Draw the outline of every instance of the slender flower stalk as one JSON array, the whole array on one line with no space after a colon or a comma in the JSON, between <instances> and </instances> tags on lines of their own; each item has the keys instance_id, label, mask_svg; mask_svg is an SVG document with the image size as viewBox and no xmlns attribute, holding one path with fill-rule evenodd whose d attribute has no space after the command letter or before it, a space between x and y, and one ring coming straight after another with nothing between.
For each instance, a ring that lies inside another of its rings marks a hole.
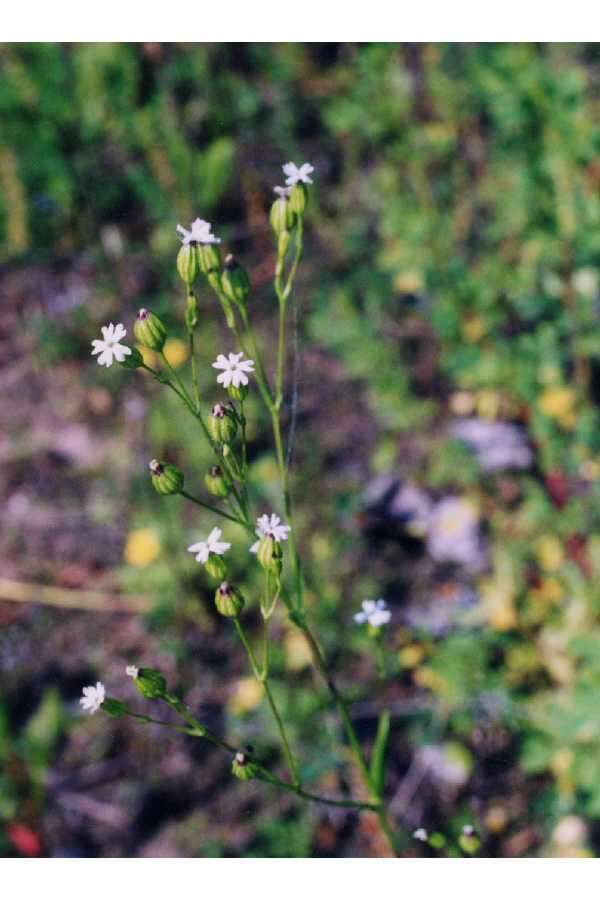
<instances>
[{"instance_id":1,"label":"slender flower stalk","mask_svg":"<svg viewBox=\"0 0 600 900\"><path fill-rule=\"evenodd\" d=\"M310 801L342 808L373 811L394 854L398 846L383 803L383 774L369 762L354 727L349 705L337 686L318 639L307 619L304 601L304 580L292 496L289 447L285 453L282 421L286 384L287 319L303 249L303 222L314 166L289 162L284 165L285 187L278 187L270 217L277 248L273 286L278 305L276 359L271 381L247 310L250 277L241 264L229 254L222 264L219 243L210 223L197 217L189 229L177 225L181 243L176 266L186 288L187 303L186 316L191 368L191 392L163 352L167 331L158 317L145 308L139 311L134 330L138 342L158 353L165 368L158 372L144 362L139 352L119 344L126 333L123 325L103 327L103 340L93 341L93 353L107 368L114 360L129 369L142 368L175 393L200 426L214 459L204 481L210 495L227 504L229 512L184 490L183 473L170 464L151 463L153 484L160 495L179 494L197 506L243 528L254 540L250 549L264 572L264 587L260 599L262 626L260 655L255 652L241 619L246 603L241 590L230 582L224 555L232 546L222 539L221 529L214 526L206 538L187 548L218 584L213 600L220 615L232 621L254 675L262 687L274 719L291 780L284 781L264 766L202 725L180 699L167 692L164 678L156 671L128 665L126 671L146 698L163 700L186 724L178 725L129 710L122 702L106 697L102 682L84 689L81 706L93 713L102 708L112 716L129 715L141 723L161 725L191 736L203 738L232 755L232 774L244 781L253 777ZM294 625L300 629L309 647L313 664L327 686L368 796L368 800L327 798L305 789L286 728L270 685L270 622L280 596ZM260 516L253 527L252 492L248 490L249 464L245 399L255 382L270 419L285 523L275 513ZM230 397L216 404L210 413L202 410L204 368L197 366L195 332L198 322L198 306L193 286L201 274L219 299L228 325L238 341L237 352L219 353L211 367L219 372L215 379ZM385 675L381 629L390 619L390 612L382 601L365 601L355 617L358 624L367 624L375 643L380 674ZM383 730L387 740L389 713L382 711ZM381 750L373 756L383 759Z\"/></svg>"}]
</instances>

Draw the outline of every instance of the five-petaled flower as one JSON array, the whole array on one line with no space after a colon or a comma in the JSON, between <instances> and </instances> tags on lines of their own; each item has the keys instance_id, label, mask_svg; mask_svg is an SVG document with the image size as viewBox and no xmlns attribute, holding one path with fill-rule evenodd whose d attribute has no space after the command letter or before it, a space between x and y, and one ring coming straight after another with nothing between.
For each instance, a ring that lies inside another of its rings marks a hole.
<instances>
[{"instance_id":1,"label":"five-petaled flower","mask_svg":"<svg viewBox=\"0 0 600 900\"><path fill-rule=\"evenodd\" d=\"M138 678L139 671L139 667L132 665L128 665L126 668L126 675L134 679Z\"/></svg>"},{"instance_id":2,"label":"five-petaled flower","mask_svg":"<svg viewBox=\"0 0 600 900\"><path fill-rule=\"evenodd\" d=\"M227 359L223 354L219 354L212 366L214 368L223 370L217 377L217 382L221 384L226 388L232 385L237 388L248 385L249 381L246 373L252 373L254 370L254 361L249 359L243 360L244 352L238 353L229 353Z\"/></svg>"},{"instance_id":3,"label":"five-petaled flower","mask_svg":"<svg viewBox=\"0 0 600 900\"><path fill-rule=\"evenodd\" d=\"M230 543L220 541L222 531L218 528L214 528L210 533L205 541L198 542L188 547L188 551L197 554L195 560L203 564L207 562L211 553L219 555L223 555L231 547Z\"/></svg>"},{"instance_id":4,"label":"five-petaled flower","mask_svg":"<svg viewBox=\"0 0 600 900\"><path fill-rule=\"evenodd\" d=\"M272 537L277 543L287 540L288 534L291 530L290 526L282 524L280 518L275 514L269 515L265 514L257 519L257 527L255 532L260 541L255 542L250 549L250 552L256 553L261 539L265 537Z\"/></svg>"},{"instance_id":5,"label":"five-petaled flower","mask_svg":"<svg viewBox=\"0 0 600 900\"><path fill-rule=\"evenodd\" d=\"M93 350L92 355L100 354L97 361L99 365L109 367L115 359L120 363L132 352L130 348L119 343L127 333L125 327L120 323L116 325L110 324L101 328L103 339L96 339L92 341Z\"/></svg>"},{"instance_id":6,"label":"five-petaled flower","mask_svg":"<svg viewBox=\"0 0 600 900\"><path fill-rule=\"evenodd\" d=\"M312 180L309 176L314 171L314 167L310 163L305 163L298 167L294 162L289 162L283 165L283 171L286 176L286 185L292 186L299 182L303 182L307 184L313 184Z\"/></svg>"},{"instance_id":7,"label":"five-petaled flower","mask_svg":"<svg viewBox=\"0 0 600 900\"><path fill-rule=\"evenodd\" d=\"M191 229L187 230L178 223L176 229L182 241L183 245L187 245L191 243L210 244L222 242L212 232L212 224L197 217L191 224Z\"/></svg>"},{"instance_id":8,"label":"five-petaled flower","mask_svg":"<svg viewBox=\"0 0 600 900\"><path fill-rule=\"evenodd\" d=\"M99 681L98 681L95 686L88 686L83 688L83 695L79 701L83 709L93 714L98 711L105 699L105 689L103 684Z\"/></svg>"},{"instance_id":9,"label":"five-petaled flower","mask_svg":"<svg viewBox=\"0 0 600 900\"><path fill-rule=\"evenodd\" d=\"M428 840L428 835L427 830L421 827L416 829L413 833L413 838L420 841L424 842Z\"/></svg>"},{"instance_id":10,"label":"five-petaled flower","mask_svg":"<svg viewBox=\"0 0 600 900\"><path fill-rule=\"evenodd\" d=\"M381 598L376 601L372 600L366 600L362 602L362 611L354 615L354 620L359 624L363 624L367 623L372 627L377 628L388 623L391 617L391 612L387 609L386 602Z\"/></svg>"}]
</instances>

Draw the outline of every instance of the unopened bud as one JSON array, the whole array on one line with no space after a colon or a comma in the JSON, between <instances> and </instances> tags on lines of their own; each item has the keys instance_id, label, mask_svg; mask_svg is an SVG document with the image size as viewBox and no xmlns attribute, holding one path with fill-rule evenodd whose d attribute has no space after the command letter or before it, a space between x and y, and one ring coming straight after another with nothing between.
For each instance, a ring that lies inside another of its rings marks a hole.
<instances>
[{"instance_id":1,"label":"unopened bud","mask_svg":"<svg viewBox=\"0 0 600 900\"><path fill-rule=\"evenodd\" d=\"M140 668L134 682L142 695L148 699L159 699L164 697L166 693L166 681L163 675L157 670L150 668Z\"/></svg>"},{"instance_id":2,"label":"unopened bud","mask_svg":"<svg viewBox=\"0 0 600 900\"><path fill-rule=\"evenodd\" d=\"M237 617L241 612L244 606L244 599L241 593L227 582L222 582L215 592L215 604L218 611L221 615L228 617Z\"/></svg>"},{"instance_id":3,"label":"unopened bud","mask_svg":"<svg viewBox=\"0 0 600 900\"><path fill-rule=\"evenodd\" d=\"M231 254L226 257L224 269L221 278L221 287L223 292L231 301L239 303L244 303L248 295L250 288L250 282L245 269L234 258Z\"/></svg>"},{"instance_id":4,"label":"unopened bud","mask_svg":"<svg viewBox=\"0 0 600 900\"><path fill-rule=\"evenodd\" d=\"M230 491L230 486L224 476L220 467L215 465L211 467L205 477L205 482L208 492L214 496L222 498L227 497Z\"/></svg>"},{"instance_id":5,"label":"unopened bud","mask_svg":"<svg viewBox=\"0 0 600 900\"><path fill-rule=\"evenodd\" d=\"M124 357L123 361L119 364L126 369L136 369L144 365L144 360L142 355L137 348L133 347L130 354Z\"/></svg>"},{"instance_id":6,"label":"unopened bud","mask_svg":"<svg viewBox=\"0 0 600 900\"><path fill-rule=\"evenodd\" d=\"M194 242L182 245L178 253L177 260L177 268L180 276L187 286L191 287L198 276L200 269L197 246Z\"/></svg>"},{"instance_id":7,"label":"unopened bud","mask_svg":"<svg viewBox=\"0 0 600 900\"><path fill-rule=\"evenodd\" d=\"M237 429L237 424L232 411L222 404L216 403L208 417L207 425L209 433L214 441L221 444L230 442L235 436Z\"/></svg>"},{"instance_id":8,"label":"unopened bud","mask_svg":"<svg viewBox=\"0 0 600 900\"><path fill-rule=\"evenodd\" d=\"M278 258L281 262L286 254L288 249L291 236L291 232L286 230L281 232L278 237L277 248Z\"/></svg>"},{"instance_id":9,"label":"unopened bud","mask_svg":"<svg viewBox=\"0 0 600 900\"><path fill-rule=\"evenodd\" d=\"M200 269L206 275L212 272L219 272L221 268L221 258L220 251L217 244L212 243L206 244L198 244L197 253Z\"/></svg>"},{"instance_id":10,"label":"unopened bud","mask_svg":"<svg viewBox=\"0 0 600 900\"><path fill-rule=\"evenodd\" d=\"M242 751L235 754L232 764L232 774L239 779L243 781L249 780L257 775L258 768Z\"/></svg>"},{"instance_id":11,"label":"unopened bud","mask_svg":"<svg viewBox=\"0 0 600 900\"><path fill-rule=\"evenodd\" d=\"M270 222L274 232L278 237L282 234L290 231L294 224L295 220L295 216L290 206L289 202L286 198L282 197L274 201L271 208L270 215Z\"/></svg>"},{"instance_id":12,"label":"unopened bud","mask_svg":"<svg viewBox=\"0 0 600 900\"><path fill-rule=\"evenodd\" d=\"M217 581L223 581L227 573L227 568L224 561L220 555L211 553L208 558L208 559L204 565L204 567L209 576Z\"/></svg>"},{"instance_id":13,"label":"unopened bud","mask_svg":"<svg viewBox=\"0 0 600 900\"><path fill-rule=\"evenodd\" d=\"M462 828L462 832L458 839L459 847L468 855L474 855L479 849L481 845L481 841L474 828L472 825L467 825Z\"/></svg>"},{"instance_id":14,"label":"unopened bud","mask_svg":"<svg viewBox=\"0 0 600 900\"><path fill-rule=\"evenodd\" d=\"M289 197L289 204L292 211L298 215L302 215L306 208L308 200L308 191L304 183L298 182L291 189Z\"/></svg>"},{"instance_id":15,"label":"unopened bud","mask_svg":"<svg viewBox=\"0 0 600 900\"><path fill-rule=\"evenodd\" d=\"M256 556L259 563L265 570L278 575L281 573L283 551L280 543L275 540L270 534L260 539L257 549Z\"/></svg>"},{"instance_id":16,"label":"unopened bud","mask_svg":"<svg viewBox=\"0 0 600 900\"><path fill-rule=\"evenodd\" d=\"M144 308L139 310L133 329L135 336L139 343L152 350L161 351L164 345L166 337L166 329L162 322L155 314Z\"/></svg>"},{"instance_id":17,"label":"unopened bud","mask_svg":"<svg viewBox=\"0 0 600 900\"><path fill-rule=\"evenodd\" d=\"M176 466L153 459L149 464L149 468L151 473L151 479L153 486L158 493L162 495L173 495L181 493L184 483L184 478L183 474Z\"/></svg>"},{"instance_id":18,"label":"unopened bud","mask_svg":"<svg viewBox=\"0 0 600 900\"><path fill-rule=\"evenodd\" d=\"M239 402L245 400L248 395L249 391L249 385L241 385L238 387L232 384L230 384L227 389L229 395L232 400Z\"/></svg>"}]
</instances>

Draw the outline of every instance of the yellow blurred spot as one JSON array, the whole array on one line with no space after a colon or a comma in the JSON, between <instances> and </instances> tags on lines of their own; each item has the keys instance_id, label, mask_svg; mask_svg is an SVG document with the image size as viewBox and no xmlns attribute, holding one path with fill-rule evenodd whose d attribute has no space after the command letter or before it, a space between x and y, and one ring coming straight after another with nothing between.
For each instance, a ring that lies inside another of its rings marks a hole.
<instances>
[{"instance_id":1,"label":"yellow blurred spot","mask_svg":"<svg viewBox=\"0 0 600 900\"><path fill-rule=\"evenodd\" d=\"M417 666L423 659L425 654L424 649L421 645L415 644L411 644L401 649L399 653L399 660L401 665L405 668L411 669Z\"/></svg>"},{"instance_id":2,"label":"yellow blurred spot","mask_svg":"<svg viewBox=\"0 0 600 900\"><path fill-rule=\"evenodd\" d=\"M548 578L542 580L541 584L530 591L531 598L536 602L552 604L560 601L563 595L563 589L559 581L554 578Z\"/></svg>"},{"instance_id":3,"label":"yellow blurred spot","mask_svg":"<svg viewBox=\"0 0 600 900\"><path fill-rule=\"evenodd\" d=\"M144 362L148 367L153 368L157 368L158 358L155 352L148 348L138 344L136 348L142 356Z\"/></svg>"},{"instance_id":4,"label":"yellow blurred spot","mask_svg":"<svg viewBox=\"0 0 600 900\"><path fill-rule=\"evenodd\" d=\"M582 478L591 482L600 480L600 464L598 461L588 459L581 462L579 468L579 472Z\"/></svg>"},{"instance_id":5,"label":"yellow blurred spot","mask_svg":"<svg viewBox=\"0 0 600 900\"><path fill-rule=\"evenodd\" d=\"M535 545L535 554L539 564L545 571L556 571L561 568L565 558L563 547L559 539L553 535L544 535L538 539Z\"/></svg>"},{"instance_id":6,"label":"yellow blurred spot","mask_svg":"<svg viewBox=\"0 0 600 900\"><path fill-rule=\"evenodd\" d=\"M296 630L292 631L290 630L286 635L284 639L284 647L287 667L293 671L299 671L309 666L311 662L311 654L307 643L301 632Z\"/></svg>"},{"instance_id":7,"label":"yellow blurred spot","mask_svg":"<svg viewBox=\"0 0 600 900\"><path fill-rule=\"evenodd\" d=\"M544 415L556 419L564 428L573 428L576 422L575 406L576 400L575 392L571 389L566 387L549 387L540 395L539 402L539 407Z\"/></svg>"},{"instance_id":8,"label":"yellow blurred spot","mask_svg":"<svg viewBox=\"0 0 600 900\"><path fill-rule=\"evenodd\" d=\"M393 284L396 291L401 294L418 294L423 288L423 278L420 272L413 271L399 273L395 276Z\"/></svg>"},{"instance_id":9,"label":"yellow blurred spot","mask_svg":"<svg viewBox=\"0 0 600 900\"><path fill-rule=\"evenodd\" d=\"M473 315L468 317L462 324L462 333L465 340L471 343L477 343L485 334L485 324L483 318L477 315Z\"/></svg>"},{"instance_id":10,"label":"yellow blurred spot","mask_svg":"<svg viewBox=\"0 0 600 900\"><path fill-rule=\"evenodd\" d=\"M485 389L478 392L476 403L478 414L484 418L495 419L499 415L501 404L501 395L497 392L489 389Z\"/></svg>"},{"instance_id":11,"label":"yellow blurred spot","mask_svg":"<svg viewBox=\"0 0 600 900\"><path fill-rule=\"evenodd\" d=\"M143 528L131 532L127 539L124 551L124 558L128 564L135 567L142 568L147 566L156 559L160 551L160 542L156 533L152 528Z\"/></svg>"},{"instance_id":12,"label":"yellow blurred spot","mask_svg":"<svg viewBox=\"0 0 600 900\"><path fill-rule=\"evenodd\" d=\"M487 829L493 833L498 833L503 831L506 827L508 823L508 816L506 811L503 807L497 806L491 806L487 813L484 820Z\"/></svg>"},{"instance_id":13,"label":"yellow blurred spot","mask_svg":"<svg viewBox=\"0 0 600 900\"><path fill-rule=\"evenodd\" d=\"M430 689L433 693L443 693L447 686L445 681L440 675L430 668L426 666L422 666L414 671L413 676L414 681L418 686Z\"/></svg>"},{"instance_id":14,"label":"yellow blurred spot","mask_svg":"<svg viewBox=\"0 0 600 900\"><path fill-rule=\"evenodd\" d=\"M550 766L551 770L555 776L563 775L568 772L572 764L574 757L573 752L567 748L561 748L555 752L551 760Z\"/></svg>"},{"instance_id":15,"label":"yellow blurred spot","mask_svg":"<svg viewBox=\"0 0 600 900\"><path fill-rule=\"evenodd\" d=\"M468 415L474 411L475 401L473 394L467 391L459 391L451 395L450 402L450 407L452 412L457 415Z\"/></svg>"},{"instance_id":16,"label":"yellow blurred spot","mask_svg":"<svg viewBox=\"0 0 600 900\"><path fill-rule=\"evenodd\" d=\"M172 367L176 369L180 367L187 359L189 355L189 350L188 346L183 340L176 338L168 338L164 345L163 351L167 360Z\"/></svg>"},{"instance_id":17,"label":"yellow blurred spot","mask_svg":"<svg viewBox=\"0 0 600 900\"><path fill-rule=\"evenodd\" d=\"M238 680L235 684L233 691L227 702L227 706L230 712L239 715L253 711L260 704L263 694L263 687L254 677L248 677Z\"/></svg>"}]
</instances>

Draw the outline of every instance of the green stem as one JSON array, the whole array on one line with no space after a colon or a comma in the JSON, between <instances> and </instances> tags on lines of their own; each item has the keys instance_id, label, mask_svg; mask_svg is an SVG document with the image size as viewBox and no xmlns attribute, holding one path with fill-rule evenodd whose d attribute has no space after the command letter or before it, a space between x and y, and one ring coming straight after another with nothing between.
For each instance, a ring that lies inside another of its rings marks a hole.
<instances>
[{"instance_id":1,"label":"green stem","mask_svg":"<svg viewBox=\"0 0 600 900\"><path fill-rule=\"evenodd\" d=\"M191 411L197 414L192 401L186 388L177 372L169 362L163 350L161 350L160 355L171 376L174 380L179 390L181 396L184 397Z\"/></svg>"},{"instance_id":2,"label":"green stem","mask_svg":"<svg viewBox=\"0 0 600 900\"><path fill-rule=\"evenodd\" d=\"M198 373L195 352L194 333L192 329L189 329L188 336L189 334L189 347L191 360L193 392L196 406L196 412L200 413L201 400L200 395Z\"/></svg>"},{"instance_id":3,"label":"green stem","mask_svg":"<svg viewBox=\"0 0 600 900\"><path fill-rule=\"evenodd\" d=\"M245 528L247 527L246 523L242 520L218 508L195 497L183 490L180 490L180 495L199 506L209 511L238 524Z\"/></svg>"},{"instance_id":4,"label":"green stem","mask_svg":"<svg viewBox=\"0 0 600 900\"><path fill-rule=\"evenodd\" d=\"M261 669L257 661L253 650L239 619L236 617L233 621L239 637L246 651L254 674L256 678L264 687L265 693L280 734L288 766L295 786L300 786L301 782L298 767L289 743L283 722L271 691L267 673Z\"/></svg>"}]
</instances>

